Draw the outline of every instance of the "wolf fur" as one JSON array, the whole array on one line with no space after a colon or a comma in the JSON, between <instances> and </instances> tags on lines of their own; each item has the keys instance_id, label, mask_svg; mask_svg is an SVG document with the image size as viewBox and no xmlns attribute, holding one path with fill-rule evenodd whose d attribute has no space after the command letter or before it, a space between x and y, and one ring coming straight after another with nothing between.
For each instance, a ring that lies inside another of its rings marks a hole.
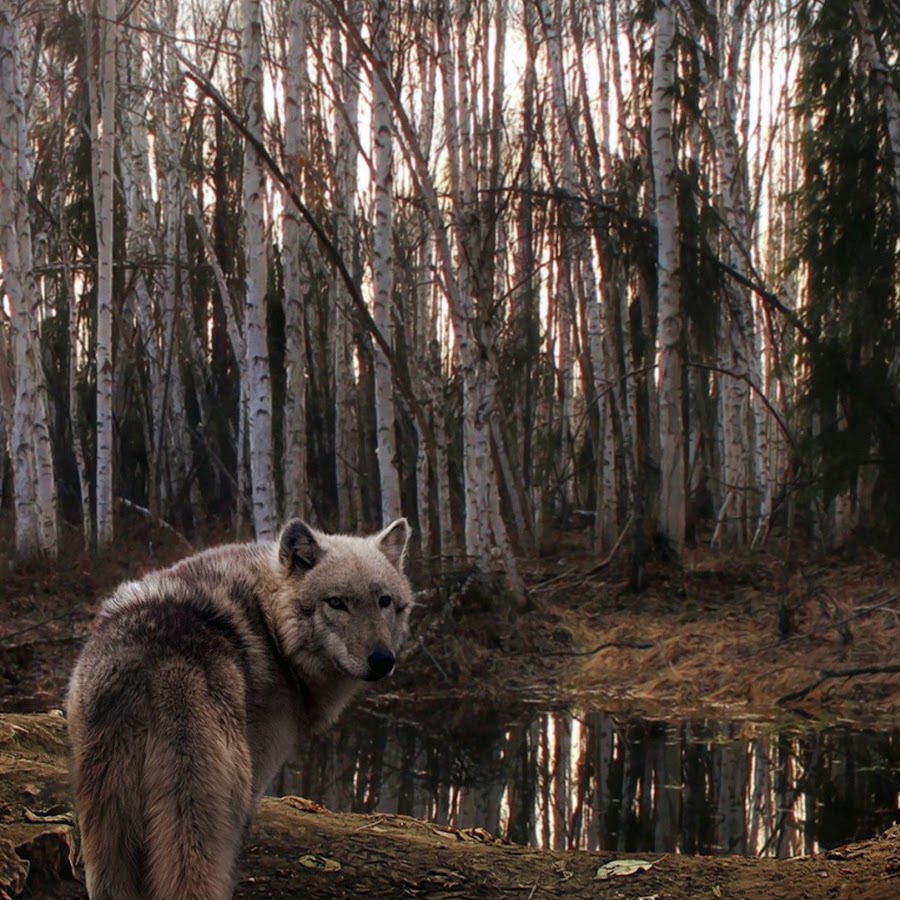
<instances>
[{"instance_id":1,"label":"wolf fur","mask_svg":"<svg viewBox=\"0 0 900 900\"><path fill-rule=\"evenodd\" d=\"M230 545L202 552L173 566L120 586L101 606L96 625L73 671L66 706L72 745L72 770L88 890L92 900L218 900L232 896L236 860L259 796L291 752L298 736L326 728L364 683L392 672L397 650L407 632L413 597L402 566L410 528L401 518L375 536L324 535L293 519L273 543Z\"/></svg>"}]
</instances>

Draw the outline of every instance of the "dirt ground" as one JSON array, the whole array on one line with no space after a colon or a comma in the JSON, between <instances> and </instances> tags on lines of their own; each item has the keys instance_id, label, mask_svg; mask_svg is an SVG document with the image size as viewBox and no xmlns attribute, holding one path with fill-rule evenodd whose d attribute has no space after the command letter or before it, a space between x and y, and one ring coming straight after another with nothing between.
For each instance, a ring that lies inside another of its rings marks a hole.
<instances>
[{"instance_id":1,"label":"dirt ground","mask_svg":"<svg viewBox=\"0 0 900 900\"><path fill-rule=\"evenodd\" d=\"M679 900L718 898L737 900L824 898L883 900L900 896L900 827L895 827L877 839L833 850L822 856L775 861L725 857L544 851L498 842L479 829L459 831L400 816L335 814L300 798L264 799L240 866L237 900L271 900L294 897L322 900L363 896L390 898L597 898ZM64 719L58 714L0 714L0 898L86 898L77 863L77 833L73 826L65 772L66 737ZM598 876L612 860L631 863L634 871L600 880Z\"/></svg>"},{"instance_id":2,"label":"dirt ground","mask_svg":"<svg viewBox=\"0 0 900 900\"><path fill-rule=\"evenodd\" d=\"M414 697L418 704L474 692L497 706L523 700L553 708L569 703L663 718L696 716L897 729L900 713L900 561L863 548L834 557L776 547L756 554L692 550L681 570L661 563L650 565L648 589L638 594L629 590L625 555L600 563L570 535L553 552L523 562L529 593L527 608L513 613L509 603L463 570L414 579L422 594L410 646L400 672L377 702ZM831 851L821 857L781 861L721 857L641 856L655 865L640 873L597 881L595 874L615 854L544 851L498 843L481 831L458 832L403 817L340 815L292 799L264 800L242 866L237 898L452 897L782 898L900 898L900 830L896 827L879 839ZM146 526L137 526L119 545L115 556L99 560L71 548L56 567L17 571L0 555L0 712L51 711L62 706L66 679L95 612L97 600L118 583L190 553L184 543ZM65 773L65 723L62 715L0 716L0 897L85 897L71 860L76 852ZM12 544L0 520L0 548Z\"/></svg>"}]
</instances>

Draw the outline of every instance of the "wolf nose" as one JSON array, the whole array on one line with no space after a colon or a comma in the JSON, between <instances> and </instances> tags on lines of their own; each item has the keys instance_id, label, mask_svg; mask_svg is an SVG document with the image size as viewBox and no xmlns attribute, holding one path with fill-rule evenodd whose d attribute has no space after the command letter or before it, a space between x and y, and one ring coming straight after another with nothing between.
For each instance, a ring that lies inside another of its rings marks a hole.
<instances>
[{"instance_id":1,"label":"wolf nose","mask_svg":"<svg viewBox=\"0 0 900 900\"><path fill-rule=\"evenodd\" d=\"M396 661L395 657L392 653L381 650L378 650L369 655L368 662L372 680L377 680L389 674L394 668Z\"/></svg>"}]
</instances>

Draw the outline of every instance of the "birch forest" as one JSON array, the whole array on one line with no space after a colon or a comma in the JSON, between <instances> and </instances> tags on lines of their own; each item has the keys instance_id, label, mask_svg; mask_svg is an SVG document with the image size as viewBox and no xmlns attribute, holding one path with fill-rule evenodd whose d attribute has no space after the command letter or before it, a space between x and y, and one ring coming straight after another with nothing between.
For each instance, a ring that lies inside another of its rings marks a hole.
<instances>
[{"instance_id":1,"label":"birch forest","mask_svg":"<svg viewBox=\"0 0 900 900\"><path fill-rule=\"evenodd\" d=\"M285 520L298 515L325 529L364 530L407 516L425 565L474 566L522 593L517 560L540 551L554 531L579 525L600 559L623 546L638 584L651 557L679 560L688 545L756 548L786 536L832 548L858 538L896 546L900 505L900 5L894 0L66 0L0 0L0 504L15 523L15 554L22 560L53 560L63 540L109 548L126 513L149 515L183 533L214 525L249 539L271 539Z\"/></svg>"}]
</instances>

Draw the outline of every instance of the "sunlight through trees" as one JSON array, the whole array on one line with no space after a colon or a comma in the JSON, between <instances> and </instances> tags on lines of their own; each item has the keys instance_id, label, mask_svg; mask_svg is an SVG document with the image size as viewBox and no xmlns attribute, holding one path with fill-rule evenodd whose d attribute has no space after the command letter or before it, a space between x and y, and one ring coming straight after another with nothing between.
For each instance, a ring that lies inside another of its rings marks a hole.
<instances>
[{"instance_id":1,"label":"sunlight through trees","mask_svg":"<svg viewBox=\"0 0 900 900\"><path fill-rule=\"evenodd\" d=\"M686 542L758 547L775 531L836 545L863 533L895 544L900 481L898 311L900 208L899 20L896 6L868 0L801 2L796 12L778 0L645 3L601 0L442 0L430 5L389 0L260 0L201 4L154 0L37 5L11 0L0 13L0 267L0 503L15 514L20 557L55 556L59 518L83 525L86 542L111 543L123 500L184 531L213 520L262 539L296 513L328 528L365 529L405 514L416 526L420 551L433 566L474 566L521 597L517 557L547 545L552 530L590 526L598 554L606 555L624 535L637 584L653 552L679 558Z\"/></svg>"}]
</instances>

